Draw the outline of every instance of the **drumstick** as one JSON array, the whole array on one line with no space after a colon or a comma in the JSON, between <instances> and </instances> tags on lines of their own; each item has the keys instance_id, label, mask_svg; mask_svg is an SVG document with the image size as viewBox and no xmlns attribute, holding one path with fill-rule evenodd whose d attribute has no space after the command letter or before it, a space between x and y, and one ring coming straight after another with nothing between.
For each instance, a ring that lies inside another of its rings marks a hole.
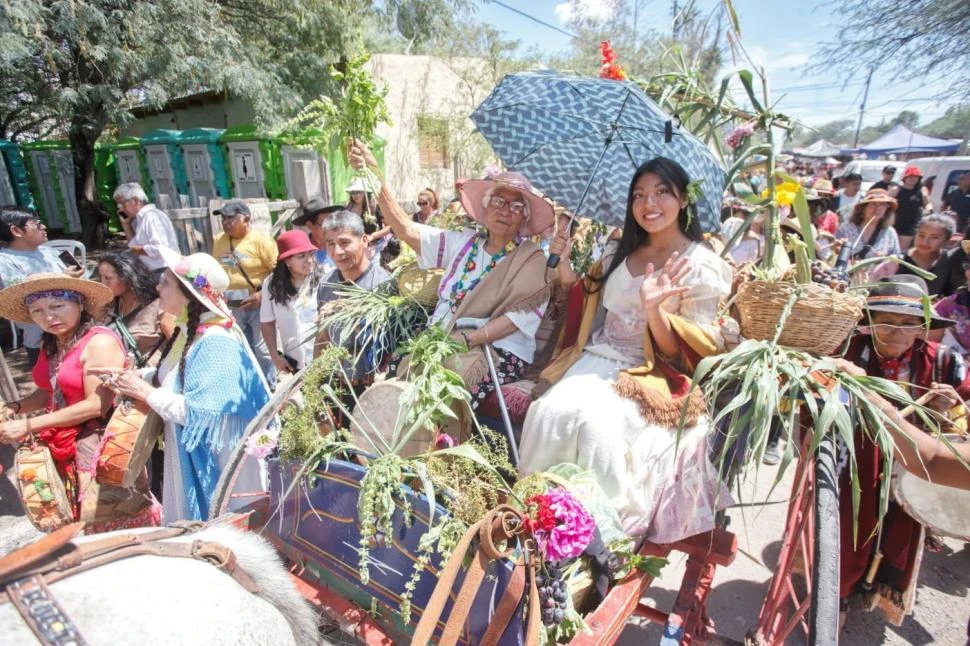
<instances>
[{"instance_id":1,"label":"drumstick","mask_svg":"<svg viewBox=\"0 0 970 646\"><path fill-rule=\"evenodd\" d=\"M919 406L924 406L935 395L931 392L926 392L912 404L899 411L901 418L905 418L914 413Z\"/></svg>"},{"instance_id":2,"label":"drumstick","mask_svg":"<svg viewBox=\"0 0 970 646\"><path fill-rule=\"evenodd\" d=\"M876 551L871 562L861 586L863 590L868 591L872 590L874 580L880 565L883 558L883 553L880 551Z\"/></svg>"}]
</instances>

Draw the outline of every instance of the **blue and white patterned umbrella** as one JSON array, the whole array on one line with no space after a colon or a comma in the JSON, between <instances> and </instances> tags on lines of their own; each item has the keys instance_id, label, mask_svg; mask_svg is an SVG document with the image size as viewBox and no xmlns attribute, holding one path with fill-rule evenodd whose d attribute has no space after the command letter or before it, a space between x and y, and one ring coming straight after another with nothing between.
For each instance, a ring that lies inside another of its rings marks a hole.
<instances>
[{"instance_id":1,"label":"blue and white patterned umbrella","mask_svg":"<svg viewBox=\"0 0 970 646\"><path fill-rule=\"evenodd\" d=\"M542 192L577 215L619 226L623 224L629 185L636 167L658 155L674 159L684 167L692 180L701 180L698 216L704 231L719 231L724 170L711 151L693 135L673 126L669 142L664 132L671 118L634 83L615 80L565 75L547 71L534 71L507 75L470 117L509 170L521 171Z\"/></svg>"}]
</instances>

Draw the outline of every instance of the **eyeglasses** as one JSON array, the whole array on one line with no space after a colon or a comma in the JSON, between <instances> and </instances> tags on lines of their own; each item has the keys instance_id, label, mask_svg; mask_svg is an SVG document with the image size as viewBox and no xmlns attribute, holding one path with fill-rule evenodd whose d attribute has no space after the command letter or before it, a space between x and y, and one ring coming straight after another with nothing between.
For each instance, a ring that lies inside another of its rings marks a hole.
<instances>
[{"instance_id":1,"label":"eyeglasses","mask_svg":"<svg viewBox=\"0 0 970 646\"><path fill-rule=\"evenodd\" d=\"M510 201L498 195L493 195L489 201L489 206L496 209L501 209L507 205L510 212L514 214L523 214L526 204L522 201L517 200L515 201Z\"/></svg>"},{"instance_id":2,"label":"eyeglasses","mask_svg":"<svg viewBox=\"0 0 970 646\"><path fill-rule=\"evenodd\" d=\"M41 229L43 226L43 222L36 218L26 220L22 225L18 227L26 230L31 228L36 229Z\"/></svg>"},{"instance_id":3,"label":"eyeglasses","mask_svg":"<svg viewBox=\"0 0 970 646\"><path fill-rule=\"evenodd\" d=\"M429 205L429 202L425 201L419 201L418 200L417 205L422 207L425 206Z\"/></svg>"}]
</instances>

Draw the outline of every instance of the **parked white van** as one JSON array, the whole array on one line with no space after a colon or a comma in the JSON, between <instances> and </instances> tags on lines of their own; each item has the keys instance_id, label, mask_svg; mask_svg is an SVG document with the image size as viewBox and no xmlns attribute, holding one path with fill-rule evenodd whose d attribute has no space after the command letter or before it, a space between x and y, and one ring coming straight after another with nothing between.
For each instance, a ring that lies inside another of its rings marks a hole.
<instances>
[{"instance_id":1,"label":"parked white van","mask_svg":"<svg viewBox=\"0 0 970 646\"><path fill-rule=\"evenodd\" d=\"M940 212L942 208L942 198L957 185L957 181L960 175L966 172L970 172L970 156L945 156L943 157L931 157L917 158L901 163L901 167L912 166L917 166L923 174L923 184L929 189L931 201L935 212Z\"/></svg>"}]
</instances>

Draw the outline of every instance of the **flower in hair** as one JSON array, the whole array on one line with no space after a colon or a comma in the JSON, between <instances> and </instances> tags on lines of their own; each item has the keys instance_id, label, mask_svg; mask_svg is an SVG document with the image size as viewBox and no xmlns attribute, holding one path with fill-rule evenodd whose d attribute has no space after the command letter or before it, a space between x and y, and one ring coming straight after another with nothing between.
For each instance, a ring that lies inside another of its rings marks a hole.
<instances>
[{"instance_id":1,"label":"flower in hair","mask_svg":"<svg viewBox=\"0 0 970 646\"><path fill-rule=\"evenodd\" d=\"M704 180L705 179L697 179L699 180L694 180L688 183L686 191L687 200L690 205L696 205L701 195L701 191L700 187Z\"/></svg>"}]
</instances>

